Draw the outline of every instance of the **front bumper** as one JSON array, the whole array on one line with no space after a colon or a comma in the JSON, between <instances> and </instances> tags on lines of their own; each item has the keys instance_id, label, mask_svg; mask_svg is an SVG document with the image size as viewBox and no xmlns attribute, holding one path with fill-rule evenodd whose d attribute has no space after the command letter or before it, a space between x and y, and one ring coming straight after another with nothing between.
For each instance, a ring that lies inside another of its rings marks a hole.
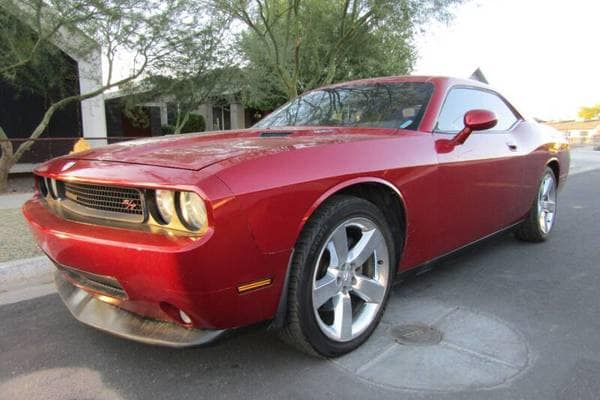
<instances>
[{"instance_id":1,"label":"front bumper","mask_svg":"<svg viewBox=\"0 0 600 400\"><path fill-rule=\"evenodd\" d=\"M98 276L116 280L125 293L125 298L118 301L119 313L113 305L108 305L115 315L136 315L137 327L147 324L158 326L154 321L179 324L184 330L202 334L203 339L192 339L184 335L181 340L170 340L179 346L203 341L208 332L220 331L252 324L272 318L277 310L290 252L264 254L257 248L233 200L225 203L215 211L217 228L199 238L173 236L157 233L94 225L64 219L54 213L37 197L24 204L23 213L40 247L57 265ZM116 332L111 324L106 324L108 316L102 307L89 305L83 317L73 314L83 322L116 334L147 342L156 342L157 338L142 340L143 336L157 329L137 330L138 337L125 329L128 325L121 322ZM108 293L102 289L99 293L83 284L74 291L87 298L86 303L97 304L100 297ZM257 290L241 293L237 289L240 285L269 277L273 283ZM177 318L177 310L182 310L191 318L192 324ZM101 313L94 318L90 316L93 312Z\"/></svg>"},{"instance_id":2,"label":"front bumper","mask_svg":"<svg viewBox=\"0 0 600 400\"><path fill-rule=\"evenodd\" d=\"M184 347L201 345L209 343L215 340L226 332L222 330L207 330L188 328L169 322L156 320L143 317L110 304L102 300L102 297L95 296L69 282L64 276L64 272L57 270L55 274L55 281L58 292L63 301L73 316L82 323L117 336L148 344L159 345L171 347Z\"/></svg>"}]
</instances>

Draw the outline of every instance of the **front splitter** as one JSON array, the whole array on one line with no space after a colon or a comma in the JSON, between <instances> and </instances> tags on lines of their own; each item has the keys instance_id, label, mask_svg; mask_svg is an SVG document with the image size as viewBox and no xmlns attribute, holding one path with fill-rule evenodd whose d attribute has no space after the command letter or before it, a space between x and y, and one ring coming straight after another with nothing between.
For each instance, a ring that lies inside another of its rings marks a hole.
<instances>
[{"instance_id":1,"label":"front splitter","mask_svg":"<svg viewBox=\"0 0 600 400\"><path fill-rule=\"evenodd\" d=\"M100 300L96 297L82 289L72 284L66 279L61 271L55 271L55 281L57 290L61 298L73 316L82 323L117 336L148 344L179 348L184 347L204 345L212 342L224 334L227 330L206 330L184 327L173 323L146 318Z\"/></svg>"}]
</instances>

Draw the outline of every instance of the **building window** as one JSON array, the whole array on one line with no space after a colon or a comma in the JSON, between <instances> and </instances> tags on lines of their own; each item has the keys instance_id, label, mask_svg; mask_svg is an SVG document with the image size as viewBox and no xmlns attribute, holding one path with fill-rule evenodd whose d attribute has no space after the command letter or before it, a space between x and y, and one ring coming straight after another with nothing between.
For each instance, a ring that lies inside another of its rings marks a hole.
<instances>
[{"instance_id":1,"label":"building window","mask_svg":"<svg viewBox=\"0 0 600 400\"><path fill-rule=\"evenodd\" d=\"M213 111L213 130L230 130L231 128L230 108L227 106L213 106L212 113Z\"/></svg>"}]
</instances>

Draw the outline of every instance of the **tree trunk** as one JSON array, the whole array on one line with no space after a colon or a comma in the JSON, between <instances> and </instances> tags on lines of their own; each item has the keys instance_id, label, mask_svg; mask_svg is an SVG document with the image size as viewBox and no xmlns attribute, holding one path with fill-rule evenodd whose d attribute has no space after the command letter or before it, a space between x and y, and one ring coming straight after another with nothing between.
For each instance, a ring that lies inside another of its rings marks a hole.
<instances>
[{"instance_id":1,"label":"tree trunk","mask_svg":"<svg viewBox=\"0 0 600 400\"><path fill-rule=\"evenodd\" d=\"M0 157L0 193L6 192L8 188L8 176L9 172L12 167L16 162L13 152L13 148L12 144L9 140L1 126L0 128L0 148L1 152Z\"/></svg>"},{"instance_id":2,"label":"tree trunk","mask_svg":"<svg viewBox=\"0 0 600 400\"><path fill-rule=\"evenodd\" d=\"M13 153L13 149L12 144L4 131L0 125L0 152L1 150L0 159L0 193L5 193L8 189L8 173L16 161Z\"/></svg>"},{"instance_id":3,"label":"tree trunk","mask_svg":"<svg viewBox=\"0 0 600 400\"><path fill-rule=\"evenodd\" d=\"M48 126L53 116L56 112L72 102L79 102L99 95L110 89L135 80L144 72L148 63L148 58L145 56L143 65L132 75L116 82L110 82L88 93L66 97L50 105L44 114L41 120L29 137L29 139L22 142L15 151L5 132L0 125L0 193L6 192L8 184L8 172L19 160L34 144L36 139L42 135Z\"/></svg>"},{"instance_id":4,"label":"tree trunk","mask_svg":"<svg viewBox=\"0 0 600 400\"><path fill-rule=\"evenodd\" d=\"M184 119L180 120L180 115L178 112L178 116L176 125L174 130L174 134L181 134L181 131L186 124L189 119L190 113L191 112L186 112L188 113L185 113L183 118Z\"/></svg>"},{"instance_id":5,"label":"tree trunk","mask_svg":"<svg viewBox=\"0 0 600 400\"><path fill-rule=\"evenodd\" d=\"M8 175L10 170L28 150L32 147L36 140L24 140L17 148L15 152L12 145L12 144L2 127L0 127L0 147L1 151L0 160L0 193L6 192L8 185ZM51 105L49 109L45 113L42 119L30 136L29 139L36 139L40 137L46 129L54 113L62 107L61 102L69 103L68 102L76 100L74 96L67 102L65 102L65 99Z\"/></svg>"},{"instance_id":6,"label":"tree trunk","mask_svg":"<svg viewBox=\"0 0 600 400\"><path fill-rule=\"evenodd\" d=\"M6 192L8 188L8 175L9 171L12 166L10 163L5 160L5 158L1 158L3 159L0 159L0 194Z\"/></svg>"}]
</instances>

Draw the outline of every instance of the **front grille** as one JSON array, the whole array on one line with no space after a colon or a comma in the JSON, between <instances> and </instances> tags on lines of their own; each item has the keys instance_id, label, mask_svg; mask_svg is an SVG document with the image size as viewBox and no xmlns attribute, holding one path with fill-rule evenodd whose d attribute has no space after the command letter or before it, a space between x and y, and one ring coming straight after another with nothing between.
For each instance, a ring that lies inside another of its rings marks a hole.
<instances>
[{"instance_id":1,"label":"front grille","mask_svg":"<svg viewBox=\"0 0 600 400\"><path fill-rule=\"evenodd\" d=\"M80 214L89 215L94 217L112 219L140 222L144 221L145 211L145 204L142 191L134 188L130 188L68 182L64 182L64 200L63 205L71 210Z\"/></svg>"}]
</instances>

